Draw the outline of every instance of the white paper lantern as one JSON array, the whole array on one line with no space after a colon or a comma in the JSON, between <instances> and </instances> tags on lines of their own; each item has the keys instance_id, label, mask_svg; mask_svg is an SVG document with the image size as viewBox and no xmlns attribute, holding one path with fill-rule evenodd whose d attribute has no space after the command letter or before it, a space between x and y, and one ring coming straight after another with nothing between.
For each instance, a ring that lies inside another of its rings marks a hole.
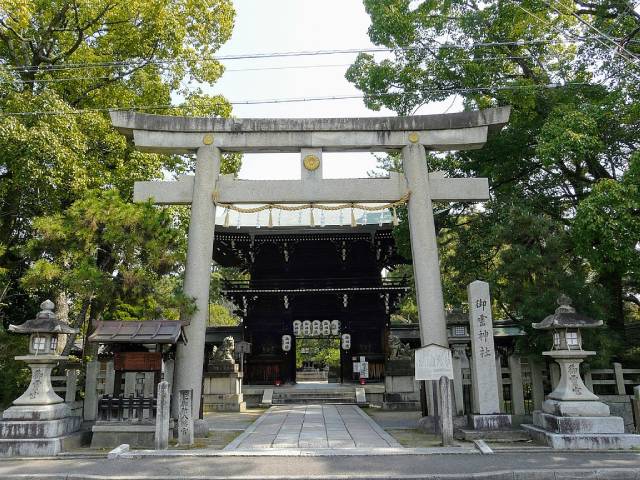
<instances>
[{"instance_id":1,"label":"white paper lantern","mask_svg":"<svg viewBox=\"0 0 640 480\"><path fill-rule=\"evenodd\" d=\"M293 323L293 332L295 336L300 336L302 331L302 322L299 320L295 320Z\"/></svg>"},{"instance_id":2,"label":"white paper lantern","mask_svg":"<svg viewBox=\"0 0 640 480\"><path fill-rule=\"evenodd\" d=\"M331 334L334 335L338 335L340 331L340 321L338 320L335 320L331 321Z\"/></svg>"},{"instance_id":3,"label":"white paper lantern","mask_svg":"<svg viewBox=\"0 0 640 480\"><path fill-rule=\"evenodd\" d=\"M311 335L311 322L308 320L306 320L302 322L302 331L305 336Z\"/></svg>"},{"instance_id":4,"label":"white paper lantern","mask_svg":"<svg viewBox=\"0 0 640 480\"><path fill-rule=\"evenodd\" d=\"M349 350L351 347L351 338L350 334L343 334L341 337L341 348L344 350Z\"/></svg>"},{"instance_id":5,"label":"white paper lantern","mask_svg":"<svg viewBox=\"0 0 640 480\"><path fill-rule=\"evenodd\" d=\"M322 323L322 335L327 336L331 334L331 322L328 320L323 320Z\"/></svg>"},{"instance_id":6,"label":"white paper lantern","mask_svg":"<svg viewBox=\"0 0 640 480\"><path fill-rule=\"evenodd\" d=\"M321 322L318 320L314 320L312 323L312 335L315 336L319 336L321 332Z\"/></svg>"},{"instance_id":7,"label":"white paper lantern","mask_svg":"<svg viewBox=\"0 0 640 480\"><path fill-rule=\"evenodd\" d=\"M283 335L282 338L282 350L285 352L287 352L291 350L291 336L289 335Z\"/></svg>"}]
</instances>

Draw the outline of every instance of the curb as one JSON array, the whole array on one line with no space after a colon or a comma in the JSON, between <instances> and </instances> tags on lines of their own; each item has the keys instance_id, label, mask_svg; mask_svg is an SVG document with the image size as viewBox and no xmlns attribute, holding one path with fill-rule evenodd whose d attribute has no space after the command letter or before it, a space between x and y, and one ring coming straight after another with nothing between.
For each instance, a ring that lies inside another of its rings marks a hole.
<instances>
[{"instance_id":1,"label":"curb","mask_svg":"<svg viewBox=\"0 0 640 480\"><path fill-rule=\"evenodd\" d=\"M355 475L351 474L339 475L274 476L264 475L236 476L183 476L176 478L176 476L136 475L116 475L112 476L83 474L15 474L2 476L2 480L36 480L40 479L51 480L352 480L454 480L570 480L579 479L602 480L638 480L640 476L640 469L608 468L604 469L525 470L456 474L395 475Z\"/></svg>"}]
</instances>

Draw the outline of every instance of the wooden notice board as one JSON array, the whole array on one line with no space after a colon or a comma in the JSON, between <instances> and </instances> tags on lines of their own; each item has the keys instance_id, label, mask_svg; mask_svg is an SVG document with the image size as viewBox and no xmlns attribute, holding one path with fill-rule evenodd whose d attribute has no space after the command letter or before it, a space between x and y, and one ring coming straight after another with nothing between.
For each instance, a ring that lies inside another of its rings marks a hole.
<instances>
[{"instance_id":1,"label":"wooden notice board","mask_svg":"<svg viewBox=\"0 0 640 480\"><path fill-rule=\"evenodd\" d=\"M160 352L119 352L115 353L114 364L115 370L126 371L161 371L162 357Z\"/></svg>"}]
</instances>

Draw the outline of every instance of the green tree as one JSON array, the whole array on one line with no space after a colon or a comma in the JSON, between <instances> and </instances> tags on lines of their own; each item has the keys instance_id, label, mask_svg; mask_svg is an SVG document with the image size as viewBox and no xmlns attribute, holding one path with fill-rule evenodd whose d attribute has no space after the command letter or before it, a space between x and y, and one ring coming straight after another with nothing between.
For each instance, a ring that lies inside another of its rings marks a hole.
<instances>
[{"instance_id":1,"label":"green tree","mask_svg":"<svg viewBox=\"0 0 640 480\"><path fill-rule=\"evenodd\" d=\"M499 135L492 136L482 150L428 156L430 170L443 170L450 176L482 176L490 178L491 199L483 208L454 204L436 206L446 301L453 307L464 301L465 284L480 277L490 282L497 312L520 322L527 328L553 310L555 297L562 291L572 295L581 311L604 318L613 330L621 333L624 320L622 299L639 290L623 292L622 269L603 276L597 263L576 246L573 233L576 211L587 209L582 204L606 185L617 185L639 145L638 68L629 64L627 51L639 53L640 18L629 1L615 0L602 2L515 0L471 2L388 0L364 0L364 4L373 21L368 33L375 44L391 48L392 54L379 61L369 54L360 54L346 75L364 93L366 106L375 109L386 107L405 115L428 103L458 97L467 109L512 105L511 121ZM410 255L407 222L396 229L397 242L406 255ZM593 30L612 32L616 45ZM536 348L534 335L530 335L528 348ZM397 159L390 158L386 165L398 167ZM603 193L600 200L606 204L608 195Z\"/></svg>"},{"instance_id":2,"label":"green tree","mask_svg":"<svg viewBox=\"0 0 640 480\"><path fill-rule=\"evenodd\" d=\"M122 136L111 128L106 108L138 108L155 113L228 117L232 108L223 97L203 95L197 84L216 82L224 68L212 55L231 36L234 12L231 0L213 0L205 2L162 0L6 0L0 6L0 270L6 273L0 280L1 317L4 323L18 323L32 315L41 300L22 288L19 280L39 257L37 252L24 249L24 245L34 234L34 218L61 215L91 190L116 189L123 200L131 200L133 182L181 174L193 170L193 161L190 157L148 154L135 151ZM224 158L222 170L226 173L238 171L240 161L238 154ZM52 292L59 305L79 296L79 292ZM173 211L177 228L185 229L185 211L175 207ZM141 296L139 306L130 298L133 316L148 310ZM178 108L169 107L173 99L183 103ZM75 303L71 313L82 311Z\"/></svg>"},{"instance_id":3,"label":"green tree","mask_svg":"<svg viewBox=\"0 0 640 480\"><path fill-rule=\"evenodd\" d=\"M178 273L184 259L184 236L180 230L173 227L173 217L166 211L155 207L149 203L136 204L123 200L115 190L103 192L96 191L75 202L61 214L34 219L36 235L28 244L33 258L38 258L21 280L23 287L39 292L41 297L61 290L69 293L69 298L77 308L72 324L86 332L87 326L97 319L114 320L178 318L180 310L192 311L194 305L180 291Z\"/></svg>"}]
</instances>

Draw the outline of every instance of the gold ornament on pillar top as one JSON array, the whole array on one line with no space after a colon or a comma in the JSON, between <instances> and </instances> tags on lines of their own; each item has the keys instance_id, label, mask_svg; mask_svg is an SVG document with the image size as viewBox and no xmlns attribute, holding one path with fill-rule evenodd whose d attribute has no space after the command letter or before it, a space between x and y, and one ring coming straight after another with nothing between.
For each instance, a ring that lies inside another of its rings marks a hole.
<instances>
[{"instance_id":1,"label":"gold ornament on pillar top","mask_svg":"<svg viewBox=\"0 0 640 480\"><path fill-rule=\"evenodd\" d=\"M418 133L414 132L413 132L409 134L408 138L411 143L416 143L419 141L419 137Z\"/></svg>"},{"instance_id":2,"label":"gold ornament on pillar top","mask_svg":"<svg viewBox=\"0 0 640 480\"><path fill-rule=\"evenodd\" d=\"M213 134L205 134L203 138L203 143L206 145L210 145L213 143L214 139L214 138Z\"/></svg>"},{"instance_id":3,"label":"gold ornament on pillar top","mask_svg":"<svg viewBox=\"0 0 640 480\"><path fill-rule=\"evenodd\" d=\"M316 156L311 154L304 157L303 162L304 167L309 171L313 171L319 168L320 164L320 159Z\"/></svg>"}]
</instances>

